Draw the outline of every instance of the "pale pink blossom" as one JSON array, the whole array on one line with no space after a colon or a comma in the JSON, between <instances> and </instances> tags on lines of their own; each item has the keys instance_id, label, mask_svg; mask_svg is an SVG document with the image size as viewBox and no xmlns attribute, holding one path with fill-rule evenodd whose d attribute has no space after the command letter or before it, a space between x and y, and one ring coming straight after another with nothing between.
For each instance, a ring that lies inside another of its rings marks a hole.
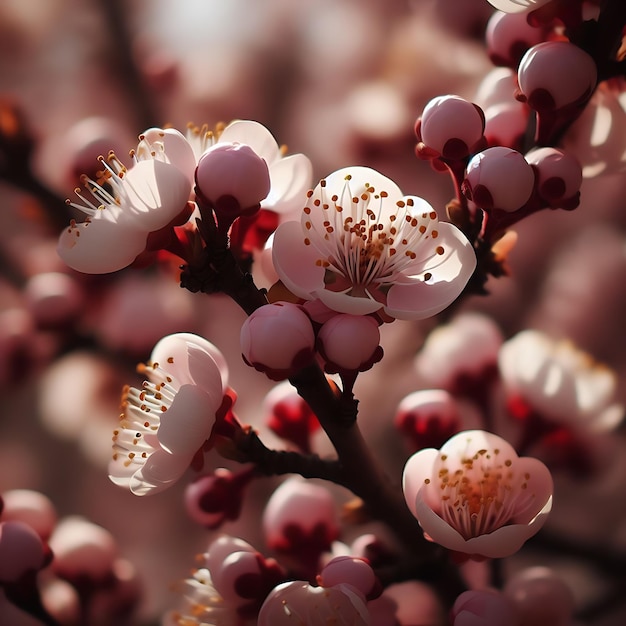
<instances>
[{"instance_id":1,"label":"pale pink blossom","mask_svg":"<svg viewBox=\"0 0 626 626\"><path fill-rule=\"evenodd\" d=\"M624 412L623 406L616 401L617 381L615 373L607 367L597 363L587 354L566 341L556 341L538 331L526 329L504 343L499 351L499 368L508 396L524 402L528 409L540 414L543 418L574 427L583 427L597 432L611 430L621 422Z\"/></svg>"},{"instance_id":2,"label":"pale pink blossom","mask_svg":"<svg viewBox=\"0 0 626 626\"><path fill-rule=\"evenodd\" d=\"M544 523L552 505L552 478L546 466L535 458L518 457L514 449L502 438L484 431L461 431L439 449L429 448L419 451L408 460L403 473L403 489L407 505L422 527L426 538L451 550L475 557L501 558L515 553L525 541L537 532Z\"/></svg>"},{"instance_id":3,"label":"pale pink blossom","mask_svg":"<svg viewBox=\"0 0 626 626\"><path fill-rule=\"evenodd\" d=\"M276 230L273 246L274 267L285 286L297 296L305 300L319 299L328 307L338 312L359 315L376 313L387 318L420 319L435 315L454 301L462 291L474 270L477 261L472 246L462 233L452 224L439 222L436 213L425 200L412 196L404 196L395 183L373 169L355 166L338 170L322 181L310 192L300 222L286 222Z\"/></svg>"},{"instance_id":4,"label":"pale pink blossom","mask_svg":"<svg viewBox=\"0 0 626 626\"><path fill-rule=\"evenodd\" d=\"M186 174L170 162L155 157L138 160L132 168L128 169L111 153L108 158L101 158L102 177L96 181L84 176L83 183L91 198L76 188L81 203L69 203L86 215L85 222L78 223L73 220L60 236L57 248L59 255L67 265L80 272L96 274L113 272L128 266L146 249L148 235L167 226L185 213L191 188L191 184Z\"/></svg>"},{"instance_id":5,"label":"pale pink blossom","mask_svg":"<svg viewBox=\"0 0 626 626\"><path fill-rule=\"evenodd\" d=\"M117 485L128 488L136 495L156 493L172 485L188 468L196 453L210 437L216 421L216 413L221 406L226 388L227 369L223 356L210 342L196 335L185 333L178 333L164 338L157 343L147 364L139 369L147 378L141 389L127 387L124 391L120 423L113 436L113 459L109 465L109 477Z\"/></svg>"}]
</instances>

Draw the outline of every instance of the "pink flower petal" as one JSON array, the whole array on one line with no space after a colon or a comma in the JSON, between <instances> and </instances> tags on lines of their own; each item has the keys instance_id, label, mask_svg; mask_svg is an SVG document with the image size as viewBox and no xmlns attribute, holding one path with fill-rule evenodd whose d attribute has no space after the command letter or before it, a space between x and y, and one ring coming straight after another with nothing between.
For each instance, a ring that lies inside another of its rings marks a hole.
<instances>
[{"instance_id":1,"label":"pink flower petal","mask_svg":"<svg viewBox=\"0 0 626 626\"><path fill-rule=\"evenodd\" d=\"M78 271L91 274L103 274L117 271L130 265L141 252L145 249L147 234L126 219L119 223L109 217L111 209L105 208L94 217L90 221L70 226L61 233L57 247L57 251L62 260L70 267Z\"/></svg>"},{"instance_id":2,"label":"pink flower petal","mask_svg":"<svg viewBox=\"0 0 626 626\"><path fill-rule=\"evenodd\" d=\"M304 154L293 154L274 162L270 167L271 189L269 195L261 202L261 207L285 215L302 209L306 201L306 192L311 184L313 172L311 161Z\"/></svg>"},{"instance_id":3,"label":"pink flower petal","mask_svg":"<svg viewBox=\"0 0 626 626\"><path fill-rule=\"evenodd\" d=\"M424 481L431 478L435 461L440 452L432 447L427 449L423 449L411 456L406 463L403 473L403 482L402 487L407 504L413 515L416 515L416 501L418 493L424 486Z\"/></svg>"},{"instance_id":4,"label":"pink flower petal","mask_svg":"<svg viewBox=\"0 0 626 626\"><path fill-rule=\"evenodd\" d=\"M156 450L147 460L144 466L131 476L128 485L132 493L139 496L156 494L164 490L181 477L190 465L191 459L183 456L170 454L163 450Z\"/></svg>"},{"instance_id":5,"label":"pink flower petal","mask_svg":"<svg viewBox=\"0 0 626 626\"><path fill-rule=\"evenodd\" d=\"M215 421L214 411L218 408L213 405L210 398L205 392L195 385L183 385L178 391L170 408L162 415L158 435L159 442L165 450L177 455L193 455L209 437Z\"/></svg>"},{"instance_id":6,"label":"pink flower petal","mask_svg":"<svg viewBox=\"0 0 626 626\"><path fill-rule=\"evenodd\" d=\"M280 153L279 146L272 134L267 128L258 122L246 120L235 120L226 126L219 138L219 143L226 142L241 143L246 144L252 148L256 154L265 159L269 167L280 157Z\"/></svg>"},{"instance_id":7,"label":"pink flower petal","mask_svg":"<svg viewBox=\"0 0 626 626\"><path fill-rule=\"evenodd\" d=\"M324 277L325 271L323 267L316 265L319 255L313 246L305 245L303 232L299 222L286 222L279 226L274 235L272 250L272 256L274 268L287 288L296 295L305 299L310 299L312 291L324 289Z\"/></svg>"},{"instance_id":8,"label":"pink flower petal","mask_svg":"<svg viewBox=\"0 0 626 626\"><path fill-rule=\"evenodd\" d=\"M368 297L356 297L345 293L337 292L326 289L320 289L312 292L314 296L318 298L328 307L339 313L343 313L357 315L367 315L375 312L379 310L383 307L382 303Z\"/></svg>"},{"instance_id":9,"label":"pink flower petal","mask_svg":"<svg viewBox=\"0 0 626 626\"><path fill-rule=\"evenodd\" d=\"M167 225L182 212L188 202L191 189L191 183L185 174L174 165L153 159L139 162L126 173L123 182L123 188L127 195L122 201L128 202L132 208L132 220L141 228L148 232L155 231Z\"/></svg>"}]
</instances>

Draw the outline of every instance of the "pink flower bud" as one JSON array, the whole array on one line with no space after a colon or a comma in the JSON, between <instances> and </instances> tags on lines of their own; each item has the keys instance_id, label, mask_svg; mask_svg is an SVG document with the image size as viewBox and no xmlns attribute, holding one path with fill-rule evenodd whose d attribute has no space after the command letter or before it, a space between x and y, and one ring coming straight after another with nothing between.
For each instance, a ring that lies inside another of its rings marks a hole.
<instances>
[{"instance_id":1,"label":"pink flower bud","mask_svg":"<svg viewBox=\"0 0 626 626\"><path fill-rule=\"evenodd\" d=\"M3 522L14 521L19 521L28 525L45 541L49 538L56 523L57 517L54 506L48 497L36 491L24 489L16 489L2 493L2 500L5 504L0 516Z\"/></svg>"},{"instance_id":2,"label":"pink flower bud","mask_svg":"<svg viewBox=\"0 0 626 626\"><path fill-rule=\"evenodd\" d=\"M236 473L224 468L219 468L211 475L203 476L186 487L184 500L186 509L192 520L205 527L211 529L219 527L224 521L237 519L240 513L244 490L252 477L251 471L246 470Z\"/></svg>"},{"instance_id":3,"label":"pink flower bud","mask_svg":"<svg viewBox=\"0 0 626 626\"><path fill-rule=\"evenodd\" d=\"M484 127L484 118L482 110L476 105L456 95L447 95L434 98L426 106L416 128L418 138L428 150L437 153L446 159L463 159L471 153L473 147L482 139Z\"/></svg>"},{"instance_id":4,"label":"pink flower bud","mask_svg":"<svg viewBox=\"0 0 626 626\"><path fill-rule=\"evenodd\" d=\"M553 571L546 567L537 566L523 570L512 577L507 583L504 589L504 595L513 602L521 616L521 626L570 626L574 611L574 598L571 590L563 580Z\"/></svg>"},{"instance_id":5,"label":"pink flower bud","mask_svg":"<svg viewBox=\"0 0 626 626\"><path fill-rule=\"evenodd\" d=\"M314 354L315 335L309 318L300 306L286 302L278 302L260 307L249 316L242 325L240 337L243 358L247 364L264 373L272 380L286 379L310 362Z\"/></svg>"},{"instance_id":6,"label":"pink flower bud","mask_svg":"<svg viewBox=\"0 0 626 626\"><path fill-rule=\"evenodd\" d=\"M530 164L535 166L537 174L537 191L541 198L553 207L563 205L563 208L575 208L578 204L579 192L582 181L582 168L576 157L557 148L545 147L533 150L526 155L526 159Z\"/></svg>"},{"instance_id":7,"label":"pink flower bud","mask_svg":"<svg viewBox=\"0 0 626 626\"><path fill-rule=\"evenodd\" d=\"M454 626L460 626L471 623L476 626L492 626L499 624L510 626L520 626L520 619L512 602L505 595L498 591L484 590L472 590L462 593L456 600L451 612Z\"/></svg>"},{"instance_id":8,"label":"pink flower bud","mask_svg":"<svg viewBox=\"0 0 626 626\"><path fill-rule=\"evenodd\" d=\"M78 282L70 275L58 272L47 272L33 275L26 284L24 291L28 307L39 326L48 328L71 323L77 318L82 309L84 302L84 295Z\"/></svg>"},{"instance_id":9,"label":"pink flower bud","mask_svg":"<svg viewBox=\"0 0 626 626\"><path fill-rule=\"evenodd\" d=\"M517 68L520 60L529 48L544 41L544 30L529 24L526 14L494 12L488 23L485 35L489 57L495 65Z\"/></svg>"},{"instance_id":10,"label":"pink flower bud","mask_svg":"<svg viewBox=\"0 0 626 626\"><path fill-rule=\"evenodd\" d=\"M117 545L112 535L102 527L79 517L67 517L57 525L50 539L50 546L54 555L53 568L56 574L70 581L86 578L96 582L101 581L110 576L117 553Z\"/></svg>"},{"instance_id":11,"label":"pink flower bud","mask_svg":"<svg viewBox=\"0 0 626 626\"><path fill-rule=\"evenodd\" d=\"M485 137L489 146L503 146L515 149L521 148L526 131L530 110L528 106L516 100L512 100L504 104L493 105L485 109Z\"/></svg>"},{"instance_id":12,"label":"pink flower bud","mask_svg":"<svg viewBox=\"0 0 626 626\"><path fill-rule=\"evenodd\" d=\"M339 528L335 504L331 494L326 488L298 478L293 478L285 481L275 490L267 503L263 516L263 526L267 544L273 549L289 552L312 551L319 553L329 550L331 544L338 536Z\"/></svg>"},{"instance_id":13,"label":"pink flower bud","mask_svg":"<svg viewBox=\"0 0 626 626\"><path fill-rule=\"evenodd\" d=\"M264 159L257 155L251 147L245 144L220 142L208 149L199 160L195 175L198 195L214 206L217 212L236 217L258 210L260 203L270 192L270 178L267 164Z\"/></svg>"},{"instance_id":14,"label":"pink flower bud","mask_svg":"<svg viewBox=\"0 0 626 626\"><path fill-rule=\"evenodd\" d=\"M396 428L405 435L414 451L424 448L432 447L439 448L451 437L460 430L460 417L456 401L446 390L420 390L407 395L399 404L394 421Z\"/></svg>"},{"instance_id":15,"label":"pink flower bud","mask_svg":"<svg viewBox=\"0 0 626 626\"><path fill-rule=\"evenodd\" d=\"M537 44L528 50L521 60L518 69L518 80L522 96L532 108L539 112L552 111L583 102L591 95L597 80L597 67L592 57L576 45L563 41L551 41Z\"/></svg>"},{"instance_id":16,"label":"pink flower bud","mask_svg":"<svg viewBox=\"0 0 626 626\"><path fill-rule=\"evenodd\" d=\"M360 592L364 598L368 597L374 590L377 585L377 580L373 570L365 560L349 556L338 556L331 560L322 570L317 581L320 586L326 587L330 587L341 584L349 584Z\"/></svg>"},{"instance_id":17,"label":"pink flower bud","mask_svg":"<svg viewBox=\"0 0 626 626\"><path fill-rule=\"evenodd\" d=\"M265 412L267 416L266 421L268 427L277 435L283 439L293 443L305 452L310 452L310 435L320 428L319 421L305 400L301 397L293 386L287 380L272 389L267 395L264 401Z\"/></svg>"},{"instance_id":18,"label":"pink flower bud","mask_svg":"<svg viewBox=\"0 0 626 626\"><path fill-rule=\"evenodd\" d=\"M366 371L382 358L383 351L379 344L380 340L380 334L377 321L372 316L362 316L346 314L339 314L324 323L318 333L318 348L326 363L326 372L335 373L345 371Z\"/></svg>"},{"instance_id":19,"label":"pink flower bud","mask_svg":"<svg viewBox=\"0 0 626 626\"><path fill-rule=\"evenodd\" d=\"M463 192L466 196L484 210L497 209L512 212L521 208L529 199L534 188L535 176L532 168L519 152L502 146L487 149L475 155L468 163L466 177L463 183Z\"/></svg>"},{"instance_id":20,"label":"pink flower bud","mask_svg":"<svg viewBox=\"0 0 626 626\"><path fill-rule=\"evenodd\" d=\"M0 586L4 583L16 583L26 574L39 571L48 563L48 551L38 534L28 524L18 521L7 521L0 523Z\"/></svg>"}]
</instances>

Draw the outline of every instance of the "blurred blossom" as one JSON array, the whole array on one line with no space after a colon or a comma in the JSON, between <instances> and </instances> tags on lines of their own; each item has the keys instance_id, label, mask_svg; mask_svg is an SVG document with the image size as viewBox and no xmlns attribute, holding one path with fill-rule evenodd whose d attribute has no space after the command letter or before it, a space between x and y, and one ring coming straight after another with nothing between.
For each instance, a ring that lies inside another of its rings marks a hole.
<instances>
[{"instance_id":1,"label":"blurred blossom","mask_svg":"<svg viewBox=\"0 0 626 626\"><path fill-rule=\"evenodd\" d=\"M617 380L615 374L608 368L594 362L590 356L566 341L554 341L539 331L527 330L506 341L501 348L499 356L500 373L509 397L527 404L527 410L537 412L548 419L577 428L583 428L598 432L615 428L622 418L624 411L623 406L615 402Z\"/></svg>"},{"instance_id":2,"label":"blurred blossom","mask_svg":"<svg viewBox=\"0 0 626 626\"><path fill-rule=\"evenodd\" d=\"M136 495L154 494L166 489L179 479L191 463L195 455L209 438L216 423L216 414L222 403L228 374L224 358L217 348L201 337L187 333L179 333L162 338L154 348L150 361L139 369L147 378L141 390L129 386L123 391L122 410L119 426L113 433L113 459L109 465L109 477L116 485L128 488Z\"/></svg>"},{"instance_id":3,"label":"blurred blossom","mask_svg":"<svg viewBox=\"0 0 626 626\"><path fill-rule=\"evenodd\" d=\"M422 319L436 314L452 303L464 288L477 263L472 247L462 233L452 224L438 221L437 214L425 200L412 196L404 196L394 182L372 169L363 167L352 167L337 171L321 181L309 195L300 223L286 222L276 231L273 244L274 267L286 287L296 295L306 300L318 298L327 306L337 312L364 315L375 313L385 319Z\"/></svg>"},{"instance_id":4,"label":"blurred blossom","mask_svg":"<svg viewBox=\"0 0 626 626\"><path fill-rule=\"evenodd\" d=\"M463 593L458 597L452 608L453 626L493 626L500 624L510 626L522 626L514 604L501 592L493 590L471 590Z\"/></svg>"},{"instance_id":5,"label":"blurred blossom","mask_svg":"<svg viewBox=\"0 0 626 626\"><path fill-rule=\"evenodd\" d=\"M518 457L514 449L501 437L482 431L464 431L454 436L438 450L429 448L416 452L406 463L403 476L403 488L407 505L422 527L426 538L454 551L473 557L501 558L516 553L524 542L539 531L551 510L553 485L550 473L543 463L531 457Z\"/></svg>"},{"instance_id":6,"label":"blurred blossom","mask_svg":"<svg viewBox=\"0 0 626 626\"><path fill-rule=\"evenodd\" d=\"M460 393L480 384L474 382L484 377L488 378L497 363L499 349L503 341L502 333L495 322L485 315L478 313L462 313L448 323L437 327L429 334L415 360L415 364L418 374L425 379L430 386L443 388L454 393Z\"/></svg>"}]
</instances>

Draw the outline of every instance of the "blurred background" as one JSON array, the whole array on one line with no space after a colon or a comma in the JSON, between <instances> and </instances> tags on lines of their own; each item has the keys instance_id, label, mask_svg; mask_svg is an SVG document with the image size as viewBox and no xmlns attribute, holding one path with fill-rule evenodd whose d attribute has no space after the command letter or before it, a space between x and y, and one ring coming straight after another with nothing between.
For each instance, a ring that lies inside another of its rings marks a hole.
<instances>
[{"instance_id":1,"label":"blurred background","mask_svg":"<svg viewBox=\"0 0 626 626\"><path fill-rule=\"evenodd\" d=\"M145 593L137 623L155 623L178 599L166 590L192 568L194 554L204 549L210 535L187 519L181 505L182 484L152 498L137 498L113 486L105 475L122 384L139 382L133 366L148 358L152 346L162 335L177 331L199 332L217 345L230 359L232 387L243 389L236 410L242 421L263 424L257 405L272 384L246 367L239 356L238 330L244 314L223 298L192 295L178 288L175 270L131 270L101 277L77 275L63 266L54 253L59 230L69 218L63 200L71 195L81 173L95 166L95 157L113 148L123 161L141 131L152 126L216 123L237 118L257 120L267 126L281 144L312 159L316 179L346 165L365 164L396 180L405 193L423 196L442 214L454 191L449 179L415 157L413 124L427 101L450 92L471 99L491 68L482 36L493 7L482 0L110 0L0 0L0 172L0 462L0 493L15 488L37 489L52 499L60 516L82 515L113 532L121 554L135 566ZM622 382L626 375L626 254L623 155L618 149L616 163L600 177L584 179L581 205L575 212L545 211L520 224L518 244L510 256L511 276L489 284L490 296L467 298L461 308L489 313L507 337L529 326L572 341L615 370ZM618 552L626 550L625 460L623 434L617 433L606 448L604 474L584 481L565 476L550 525L553 532ZM401 472L403 454L389 421L400 398L421 384L410 363L435 321L418 324L397 322L382 328L386 360L359 380L364 431L380 440L379 451L390 472ZM603 605L587 622L598 626L616 626L626 620L626 611L617 599L624 576L558 550L533 546L519 558L518 565L549 561L568 574L579 606ZM240 519L224 529L261 545L257 516L275 481L256 483ZM619 106L606 137L625 136ZM613 592L613 605L603 602L606 591ZM618 399L626 400L623 384Z\"/></svg>"}]
</instances>

